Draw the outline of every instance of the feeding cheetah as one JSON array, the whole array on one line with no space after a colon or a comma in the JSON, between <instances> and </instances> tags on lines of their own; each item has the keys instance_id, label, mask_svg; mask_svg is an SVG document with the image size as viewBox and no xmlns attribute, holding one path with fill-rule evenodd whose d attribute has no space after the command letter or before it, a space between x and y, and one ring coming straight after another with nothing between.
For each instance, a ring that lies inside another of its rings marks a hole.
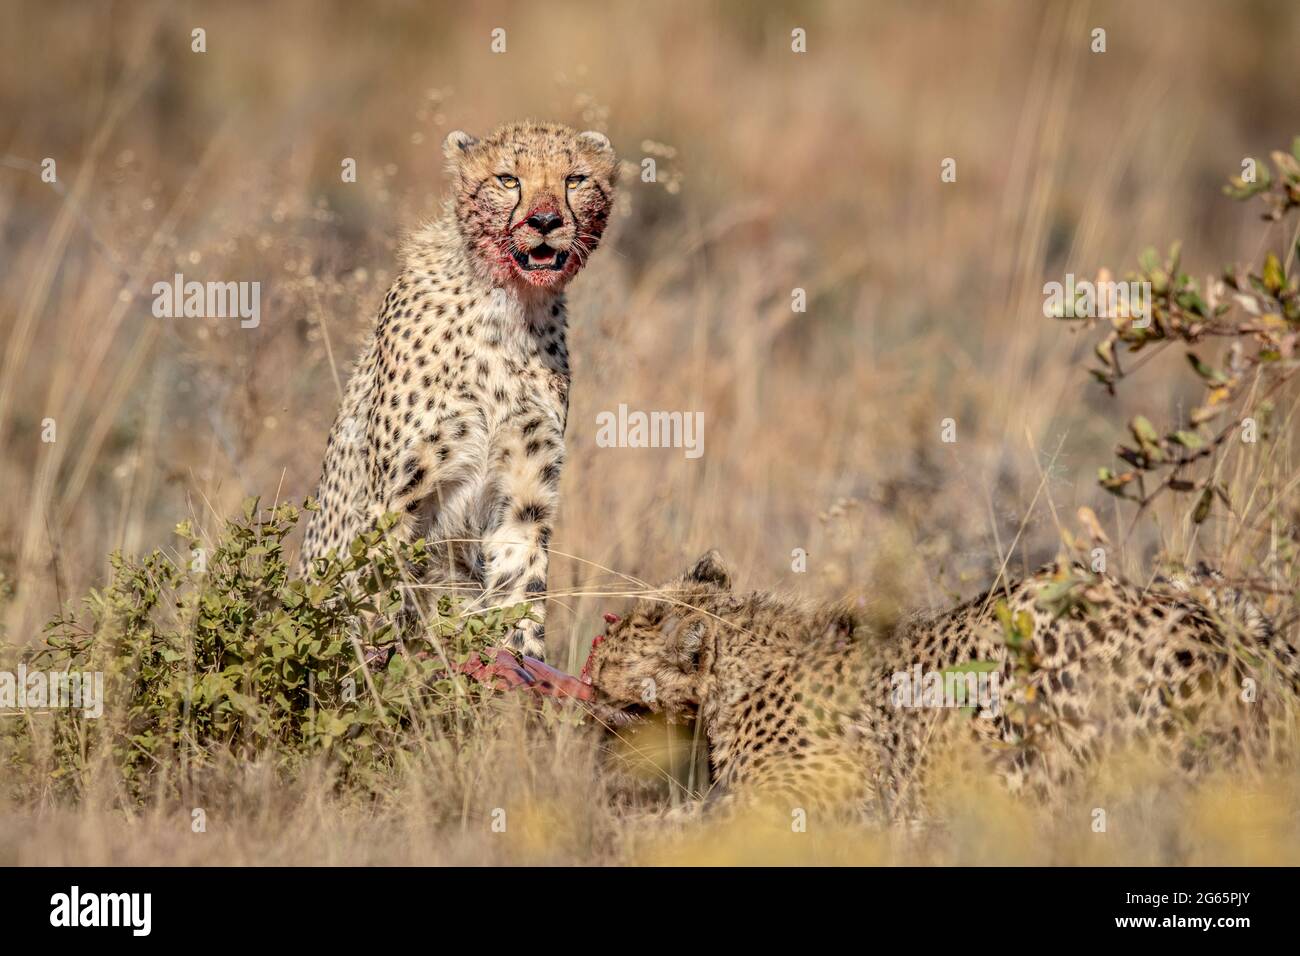
<instances>
[{"instance_id":1,"label":"feeding cheetah","mask_svg":"<svg viewBox=\"0 0 1300 956\"><path fill-rule=\"evenodd\" d=\"M765 593L737 594L716 552L710 552L658 598L643 599L594 644L584 672L598 714L618 724L647 709L678 718L697 714L707 735L714 782L705 806L733 806L757 798L874 821L917 822L929 815L926 779L938 752L963 752L1015 790L1049 801L1069 781L1085 776L1105 754L1135 748L1162 766L1192 773L1233 760L1250 761L1289 739L1300 698L1300 660L1291 639L1280 636L1254 606L1237 594L1159 584L1148 590L1058 564L938 615L913 618L891 627L871 626L860 608L846 605L803 606Z\"/></svg>"},{"instance_id":2,"label":"feeding cheetah","mask_svg":"<svg viewBox=\"0 0 1300 956\"><path fill-rule=\"evenodd\" d=\"M328 440L318 492L319 506L306 528L300 568L306 574L315 558L344 549L386 512L401 515L393 533L399 542L425 538L435 547L430 579L439 583L474 582L493 603L516 604L536 598L546 587L548 545L557 506L570 382L564 289L596 249L609 219L618 166L610 141L598 131L576 133L562 125L526 122L501 126L481 141L456 130L443 143L453 187L442 217L415 233L406 244L403 268L383 301L375 329L365 342ZM538 603L507 640L516 649L540 659L544 653L543 606Z\"/></svg>"}]
</instances>

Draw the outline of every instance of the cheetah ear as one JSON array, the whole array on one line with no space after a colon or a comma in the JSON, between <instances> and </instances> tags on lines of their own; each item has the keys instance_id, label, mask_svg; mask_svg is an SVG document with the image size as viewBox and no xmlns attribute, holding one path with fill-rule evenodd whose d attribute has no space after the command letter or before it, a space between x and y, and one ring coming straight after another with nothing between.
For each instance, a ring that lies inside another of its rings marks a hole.
<instances>
[{"instance_id":1,"label":"cheetah ear","mask_svg":"<svg viewBox=\"0 0 1300 956\"><path fill-rule=\"evenodd\" d=\"M479 142L476 138L461 130L454 130L448 134L443 143L443 151L446 158L452 162L456 161Z\"/></svg>"},{"instance_id":2,"label":"cheetah ear","mask_svg":"<svg viewBox=\"0 0 1300 956\"><path fill-rule=\"evenodd\" d=\"M710 549L698 559L687 575L687 579L696 582L715 585L726 590L731 587L731 578L720 553L717 549Z\"/></svg>"},{"instance_id":3,"label":"cheetah ear","mask_svg":"<svg viewBox=\"0 0 1300 956\"><path fill-rule=\"evenodd\" d=\"M588 130L578 134L577 138L578 142L591 148L599 152L613 152L612 144L606 135L600 132L592 130Z\"/></svg>"}]
</instances>

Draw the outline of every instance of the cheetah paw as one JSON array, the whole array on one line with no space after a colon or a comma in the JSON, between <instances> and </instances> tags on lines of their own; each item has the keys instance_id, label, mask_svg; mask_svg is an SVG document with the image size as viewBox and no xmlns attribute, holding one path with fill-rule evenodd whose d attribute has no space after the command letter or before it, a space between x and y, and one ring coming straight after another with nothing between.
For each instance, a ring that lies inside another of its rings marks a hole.
<instances>
[{"instance_id":1,"label":"cheetah paw","mask_svg":"<svg viewBox=\"0 0 1300 956\"><path fill-rule=\"evenodd\" d=\"M544 660L545 649L544 626L537 622L529 620L522 620L518 624L506 638L504 642L507 647L525 656L534 658L538 660Z\"/></svg>"}]
</instances>

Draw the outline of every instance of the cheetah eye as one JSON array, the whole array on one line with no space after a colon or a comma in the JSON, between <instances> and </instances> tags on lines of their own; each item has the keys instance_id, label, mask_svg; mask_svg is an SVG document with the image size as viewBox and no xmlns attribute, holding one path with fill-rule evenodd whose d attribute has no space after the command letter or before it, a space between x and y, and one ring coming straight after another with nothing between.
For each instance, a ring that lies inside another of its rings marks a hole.
<instances>
[{"instance_id":1,"label":"cheetah eye","mask_svg":"<svg viewBox=\"0 0 1300 956\"><path fill-rule=\"evenodd\" d=\"M499 174L497 177L502 186L508 189L514 189L519 186L519 182L518 178L507 174Z\"/></svg>"},{"instance_id":2,"label":"cheetah eye","mask_svg":"<svg viewBox=\"0 0 1300 956\"><path fill-rule=\"evenodd\" d=\"M566 182L567 188L571 190L576 188L588 178L583 175L572 175L566 178Z\"/></svg>"}]
</instances>

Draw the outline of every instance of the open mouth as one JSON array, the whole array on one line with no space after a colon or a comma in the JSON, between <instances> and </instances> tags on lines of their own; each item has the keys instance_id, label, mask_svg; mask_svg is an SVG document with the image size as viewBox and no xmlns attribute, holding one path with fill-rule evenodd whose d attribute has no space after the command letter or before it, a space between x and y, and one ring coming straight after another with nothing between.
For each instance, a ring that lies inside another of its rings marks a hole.
<instances>
[{"instance_id":1,"label":"open mouth","mask_svg":"<svg viewBox=\"0 0 1300 956\"><path fill-rule=\"evenodd\" d=\"M528 251L515 251L512 256L516 264L525 271L558 271L562 270L569 256L569 251L558 251L544 243Z\"/></svg>"},{"instance_id":2,"label":"open mouth","mask_svg":"<svg viewBox=\"0 0 1300 956\"><path fill-rule=\"evenodd\" d=\"M650 707L638 704L616 707L596 701L591 704L592 713L598 720L610 729L617 730L647 721L655 713Z\"/></svg>"}]
</instances>

